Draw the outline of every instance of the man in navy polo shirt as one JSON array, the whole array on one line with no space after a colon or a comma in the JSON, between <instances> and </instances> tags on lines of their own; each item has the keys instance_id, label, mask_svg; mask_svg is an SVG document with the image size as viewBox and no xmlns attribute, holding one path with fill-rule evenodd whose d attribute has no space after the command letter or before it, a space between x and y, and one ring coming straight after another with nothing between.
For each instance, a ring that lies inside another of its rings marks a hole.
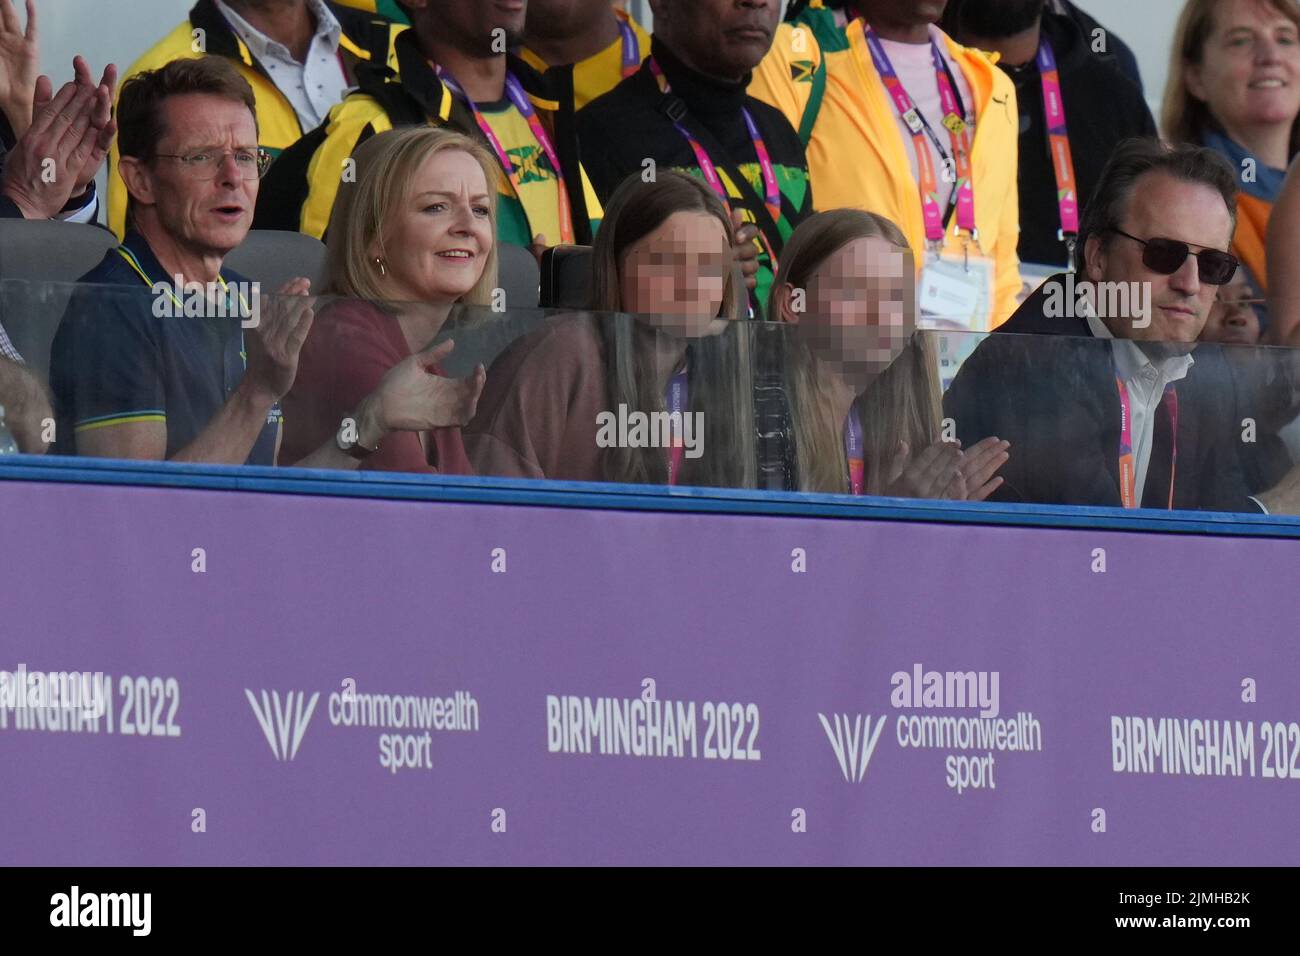
<instances>
[{"instance_id":1,"label":"man in navy polo shirt","mask_svg":"<svg viewBox=\"0 0 1300 956\"><path fill-rule=\"evenodd\" d=\"M57 452L89 456L234 464L276 465L281 419L279 401L294 384L300 351L313 322L306 278L291 279L269 307L240 275L222 268L224 257L244 240L249 230L262 170L252 89L229 62L219 57L175 60L160 69L135 75L123 87L118 107L120 173L129 193L127 237L81 280L52 346L51 385L55 399ZM485 374L481 365L463 380L445 379L438 370L453 348L449 339L400 360L341 423L339 434L295 464L304 467L355 470L393 430L416 431L466 424L473 416Z\"/></svg>"},{"instance_id":2,"label":"man in navy polo shirt","mask_svg":"<svg viewBox=\"0 0 1300 956\"><path fill-rule=\"evenodd\" d=\"M274 465L281 418L278 403L293 383L299 350L313 320L308 305L263 310L245 279L221 266L225 256L242 242L249 230L262 167L253 93L245 80L220 57L179 60L131 79L122 89L118 110L121 173L130 195L128 235L81 282L124 287L110 291L82 290L75 294L53 343L50 375L57 416L56 449L62 453L106 457ZM294 279L280 291L287 296L307 293L308 280ZM207 290L195 309L192 297L199 286Z\"/></svg>"}]
</instances>

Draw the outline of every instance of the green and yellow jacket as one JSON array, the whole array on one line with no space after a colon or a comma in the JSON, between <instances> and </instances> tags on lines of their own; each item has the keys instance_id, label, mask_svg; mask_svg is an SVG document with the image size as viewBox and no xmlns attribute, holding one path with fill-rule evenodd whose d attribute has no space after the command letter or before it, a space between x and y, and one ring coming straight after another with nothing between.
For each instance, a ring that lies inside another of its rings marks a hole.
<instances>
[{"instance_id":1,"label":"green and yellow jacket","mask_svg":"<svg viewBox=\"0 0 1300 956\"><path fill-rule=\"evenodd\" d=\"M488 144L469 109L440 79L419 48L414 32L408 31L396 39L396 68L370 66L359 70L359 87L332 109L327 120L276 159L261 184L254 222L254 228L298 231L323 239L345 165L357 146L373 135L398 127L426 124L451 128ZM589 245L602 215L601 204L579 160L571 101L549 95L547 77L512 55L507 55L507 67L521 83L553 140L572 207L575 242ZM497 183L499 193L497 231L499 241L525 246L541 231L552 245L560 240L553 230L531 221L527 211L504 172ZM523 142L502 141L524 189L557 181L544 153L527 136ZM513 109L507 101L500 104L478 104L491 123L493 112Z\"/></svg>"}]
</instances>

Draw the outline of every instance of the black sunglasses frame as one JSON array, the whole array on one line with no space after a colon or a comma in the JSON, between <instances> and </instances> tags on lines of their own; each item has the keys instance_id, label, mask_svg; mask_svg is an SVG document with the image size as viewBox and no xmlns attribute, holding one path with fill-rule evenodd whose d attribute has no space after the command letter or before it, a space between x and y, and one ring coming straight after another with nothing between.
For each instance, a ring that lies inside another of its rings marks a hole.
<instances>
[{"instance_id":1,"label":"black sunglasses frame","mask_svg":"<svg viewBox=\"0 0 1300 956\"><path fill-rule=\"evenodd\" d=\"M1204 249L1200 252L1192 253L1190 246L1184 242L1160 237L1144 240L1112 226L1108 231L1112 232L1143 245L1143 264L1153 271L1163 275L1173 275L1185 263L1189 255L1194 255L1197 259L1199 280L1210 285L1222 286L1231 281L1240 266L1240 260L1229 253L1213 249ZM1177 264L1171 269L1165 269L1162 264L1152 260L1153 256L1158 258L1160 245L1153 253L1152 243L1159 243L1171 252L1181 248L1181 255ZM1229 271L1222 278L1217 280L1206 275L1208 266L1211 275L1217 275L1217 269L1220 265Z\"/></svg>"}]
</instances>

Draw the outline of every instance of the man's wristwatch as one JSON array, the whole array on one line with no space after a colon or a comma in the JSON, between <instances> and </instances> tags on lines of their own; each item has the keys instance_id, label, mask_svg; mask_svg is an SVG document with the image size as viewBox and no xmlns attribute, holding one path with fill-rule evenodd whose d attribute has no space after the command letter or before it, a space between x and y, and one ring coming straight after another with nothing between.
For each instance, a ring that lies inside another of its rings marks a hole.
<instances>
[{"instance_id":1,"label":"man's wristwatch","mask_svg":"<svg viewBox=\"0 0 1300 956\"><path fill-rule=\"evenodd\" d=\"M349 429L341 426L335 437L337 447L346 454L357 460L363 460L379 451L379 443L372 448L361 445L359 437L359 425L353 423L351 431L357 436L350 441L345 438L344 433Z\"/></svg>"}]
</instances>

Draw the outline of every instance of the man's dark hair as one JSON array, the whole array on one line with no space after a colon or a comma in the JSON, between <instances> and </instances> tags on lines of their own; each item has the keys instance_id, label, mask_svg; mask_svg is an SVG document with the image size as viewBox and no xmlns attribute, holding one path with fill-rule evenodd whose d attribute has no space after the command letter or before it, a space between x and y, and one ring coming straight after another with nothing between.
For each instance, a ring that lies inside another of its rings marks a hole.
<instances>
[{"instance_id":1,"label":"man's dark hair","mask_svg":"<svg viewBox=\"0 0 1300 956\"><path fill-rule=\"evenodd\" d=\"M941 23L942 28L951 35L959 37L974 37L984 39L997 39L1013 36L1031 28L1039 21L1046 7L1046 0L950 0Z\"/></svg>"},{"instance_id":2,"label":"man's dark hair","mask_svg":"<svg viewBox=\"0 0 1300 956\"><path fill-rule=\"evenodd\" d=\"M169 97L190 94L206 94L222 97L245 105L253 114L256 124L256 103L252 87L229 61L221 57L209 55L197 58L176 59L155 70L142 72L128 79L122 86L117 107L118 143L121 155L147 161L154 157L160 141L166 132L162 109L163 102Z\"/></svg>"},{"instance_id":3,"label":"man's dark hair","mask_svg":"<svg viewBox=\"0 0 1300 956\"><path fill-rule=\"evenodd\" d=\"M1149 172L1163 172L1185 182L1204 185L1218 192L1226 205L1235 228L1237 216L1237 178L1232 166L1216 151L1191 144L1168 144L1154 138L1132 138L1122 142L1115 150L1085 208L1076 249L1076 267L1081 275L1085 270L1085 246L1089 236L1097 235L1105 243L1113 230L1120 227L1138 179Z\"/></svg>"}]
</instances>

